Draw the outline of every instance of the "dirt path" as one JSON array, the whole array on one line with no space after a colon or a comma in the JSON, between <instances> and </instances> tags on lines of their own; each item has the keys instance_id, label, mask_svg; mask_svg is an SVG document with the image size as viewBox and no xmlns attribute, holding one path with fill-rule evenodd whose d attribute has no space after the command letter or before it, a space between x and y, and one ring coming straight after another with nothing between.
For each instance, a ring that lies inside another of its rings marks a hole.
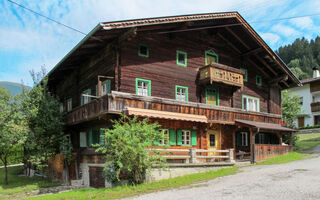
<instances>
[{"instance_id":1,"label":"dirt path","mask_svg":"<svg viewBox=\"0 0 320 200\"><path fill-rule=\"evenodd\" d=\"M244 172L238 174L219 178L206 182L193 185L188 188L182 188L148 194L131 199L152 200L162 199L165 200L182 200L191 199L198 200L207 199L238 200L242 199L249 200L259 199L260 200L278 199L289 200L316 200L320 199L320 156L315 157L315 158L297 161L289 163L277 165L261 166L252 166L240 169Z\"/></svg>"}]
</instances>

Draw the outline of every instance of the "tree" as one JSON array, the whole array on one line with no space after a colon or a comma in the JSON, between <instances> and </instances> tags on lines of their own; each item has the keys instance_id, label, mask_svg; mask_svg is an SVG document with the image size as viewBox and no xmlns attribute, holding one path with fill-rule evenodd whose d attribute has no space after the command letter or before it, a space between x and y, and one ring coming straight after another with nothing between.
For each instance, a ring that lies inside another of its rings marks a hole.
<instances>
[{"instance_id":1,"label":"tree","mask_svg":"<svg viewBox=\"0 0 320 200\"><path fill-rule=\"evenodd\" d=\"M24 118L21 112L21 102L18 95L13 98L8 91L0 87L0 158L4 165L5 171L5 184L8 184L8 174L7 170L8 160L9 156L16 154L15 150L22 146L26 139L25 135L27 131L27 127L25 123Z\"/></svg>"},{"instance_id":2,"label":"tree","mask_svg":"<svg viewBox=\"0 0 320 200\"><path fill-rule=\"evenodd\" d=\"M131 118L122 114L121 119L113 121L113 129L105 129L105 132L102 138L104 138L105 144L100 146L97 150L105 154L107 160L104 171L107 179L111 182L117 182L123 176L133 184L142 183L145 179L146 170L150 170L153 164L164 164L164 159L159 156L156 152L152 153L147 149L151 147L153 141L159 140L161 136L160 132L156 129L160 127L157 123L148 123L148 118L140 121L135 117Z\"/></svg>"},{"instance_id":3,"label":"tree","mask_svg":"<svg viewBox=\"0 0 320 200\"><path fill-rule=\"evenodd\" d=\"M300 97L291 93L287 90L283 90L285 91L282 91L282 112L283 120L287 125L289 127L293 128L294 126L294 121L297 117L297 116L300 112L301 106L300 101Z\"/></svg>"},{"instance_id":4,"label":"tree","mask_svg":"<svg viewBox=\"0 0 320 200\"><path fill-rule=\"evenodd\" d=\"M31 73L34 83L34 87L29 91L24 92L22 103L24 116L30 131L28 135L24 146L25 150L25 161L36 164L39 169L48 166L48 160L60 151L64 154L65 158L70 158L71 150L70 152L71 144L65 142L65 136L63 132L63 127L64 113L59 110L60 103L49 91L47 85L47 81L45 69L43 68L41 72L36 73L32 71ZM61 148L61 144L67 145L67 147Z\"/></svg>"}]
</instances>

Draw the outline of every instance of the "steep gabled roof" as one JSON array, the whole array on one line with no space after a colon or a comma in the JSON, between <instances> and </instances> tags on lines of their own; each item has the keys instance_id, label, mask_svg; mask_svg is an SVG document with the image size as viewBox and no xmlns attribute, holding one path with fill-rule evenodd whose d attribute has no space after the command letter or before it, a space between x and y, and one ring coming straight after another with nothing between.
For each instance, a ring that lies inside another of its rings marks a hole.
<instances>
[{"instance_id":1,"label":"steep gabled roof","mask_svg":"<svg viewBox=\"0 0 320 200\"><path fill-rule=\"evenodd\" d=\"M218 35L236 51L241 56L248 56L251 64L260 69L261 73L271 78L283 75L287 75L288 79L282 82L284 87L301 85L300 81L291 71L281 59L263 40L241 16L238 12L224 12L220 13L212 13L174 16L138 19L118 21L100 23L69 52L49 73L49 79L63 79L67 72L76 68L88 58L96 53L110 42L114 41L133 27L137 28L136 32L156 31L166 33L201 30L202 29L215 29ZM263 66L269 70L267 72L260 66Z\"/></svg>"}]
</instances>

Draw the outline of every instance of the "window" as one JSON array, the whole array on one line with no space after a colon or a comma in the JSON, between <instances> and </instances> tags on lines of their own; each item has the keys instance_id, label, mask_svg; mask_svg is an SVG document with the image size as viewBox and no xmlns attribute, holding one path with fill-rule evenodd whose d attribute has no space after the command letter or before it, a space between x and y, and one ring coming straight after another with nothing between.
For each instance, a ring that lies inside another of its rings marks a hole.
<instances>
[{"instance_id":1,"label":"window","mask_svg":"<svg viewBox=\"0 0 320 200\"><path fill-rule=\"evenodd\" d=\"M208 65L212 63L218 63L218 55L213 52L215 51L209 50L207 51L205 51L205 65Z\"/></svg>"},{"instance_id":2,"label":"window","mask_svg":"<svg viewBox=\"0 0 320 200\"><path fill-rule=\"evenodd\" d=\"M162 136L160 140L159 141L159 145L169 145L169 129L162 129L158 130L162 133Z\"/></svg>"},{"instance_id":3,"label":"window","mask_svg":"<svg viewBox=\"0 0 320 200\"><path fill-rule=\"evenodd\" d=\"M248 133L246 132L240 132L241 144L241 146L248 146Z\"/></svg>"},{"instance_id":4,"label":"window","mask_svg":"<svg viewBox=\"0 0 320 200\"><path fill-rule=\"evenodd\" d=\"M103 96L111 92L111 80L106 80L102 82L102 96Z\"/></svg>"},{"instance_id":5,"label":"window","mask_svg":"<svg viewBox=\"0 0 320 200\"><path fill-rule=\"evenodd\" d=\"M61 113L64 112L64 107L63 103L60 103L59 109Z\"/></svg>"},{"instance_id":6,"label":"window","mask_svg":"<svg viewBox=\"0 0 320 200\"><path fill-rule=\"evenodd\" d=\"M299 100L299 104L303 105L303 97L300 97Z\"/></svg>"},{"instance_id":7,"label":"window","mask_svg":"<svg viewBox=\"0 0 320 200\"><path fill-rule=\"evenodd\" d=\"M149 57L149 47L147 45L143 44L139 44L138 51L138 55L144 57Z\"/></svg>"},{"instance_id":8,"label":"window","mask_svg":"<svg viewBox=\"0 0 320 200\"><path fill-rule=\"evenodd\" d=\"M210 144L209 143L210 147L215 147L216 146L215 143L216 143L215 140L215 135L214 134L210 134L209 136L209 140Z\"/></svg>"},{"instance_id":9,"label":"window","mask_svg":"<svg viewBox=\"0 0 320 200\"><path fill-rule=\"evenodd\" d=\"M262 77L260 75L256 75L256 83L258 86L262 86Z\"/></svg>"},{"instance_id":10,"label":"window","mask_svg":"<svg viewBox=\"0 0 320 200\"><path fill-rule=\"evenodd\" d=\"M249 96L245 95L242 95L242 109L247 110L245 111L249 111L260 112L260 102L259 98Z\"/></svg>"},{"instance_id":11,"label":"window","mask_svg":"<svg viewBox=\"0 0 320 200\"><path fill-rule=\"evenodd\" d=\"M137 95L146 96L151 96L151 81L149 80L142 79L136 78L136 93Z\"/></svg>"},{"instance_id":12,"label":"window","mask_svg":"<svg viewBox=\"0 0 320 200\"><path fill-rule=\"evenodd\" d=\"M187 53L182 51L177 50L176 55L176 64L182 66L186 67L187 65Z\"/></svg>"},{"instance_id":13,"label":"window","mask_svg":"<svg viewBox=\"0 0 320 200\"><path fill-rule=\"evenodd\" d=\"M94 130L90 130L89 133L89 146L96 145L94 144L99 144L100 133L98 129L92 129Z\"/></svg>"},{"instance_id":14,"label":"window","mask_svg":"<svg viewBox=\"0 0 320 200\"><path fill-rule=\"evenodd\" d=\"M258 134L258 144L265 144L265 134Z\"/></svg>"},{"instance_id":15,"label":"window","mask_svg":"<svg viewBox=\"0 0 320 200\"><path fill-rule=\"evenodd\" d=\"M182 130L182 145L191 145L191 132L188 130Z\"/></svg>"},{"instance_id":16,"label":"window","mask_svg":"<svg viewBox=\"0 0 320 200\"><path fill-rule=\"evenodd\" d=\"M72 98L68 98L70 99L67 99L67 112L71 111L72 109Z\"/></svg>"},{"instance_id":17,"label":"window","mask_svg":"<svg viewBox=\"0 0 320 200\"><path fill-rule=\"evenodd\" d=\"M248 74L247 69L243 68L240 68L240 70L242 70L245 74L243 78L243 79L246 83L248 80Z\"/></svg>"},{"instance_id":18,"label":"window","mask_svg":"<svg viewBox=\"0 0 320 200\"><path fill-rule=\"evenodd\" d=\"M189 102L188 101L188 87L185 87L176 85L175 90L175 96L176 100L181 101Z\"/></svg>"},{"instance_id":19,"label":"window","mask_svg":"<svg viewBox=\"0 0 320 200\"><path fill-rule=\"evenodd\" d=\"M87 95L91 95L91 89L86 89L88 90L83 91L81 95L81 105L83 105L89 103L91 99L89 96L85 96ZM86 95L83 95L84 94Z\"/></svg>"},{"instance_id":20,"label":"window","mask_svg":"<svg viewBox=\"0 0 320 200\"><path fill-rule=\"evenodd\" d=\"M219 105L219 92L218 88L212 86L208 86L206 89L206 104L215 105Z\"/></svg>"},{"instance_id":21,"label":"window","mask_svg":"<svg viewBox=\"0 0 320 200\"><path fill-rule=\"evenodd\" d=\"M87 143L87 132L80 132L80 147L87 147L88 146Z\"/></svg>"}]
</instances>

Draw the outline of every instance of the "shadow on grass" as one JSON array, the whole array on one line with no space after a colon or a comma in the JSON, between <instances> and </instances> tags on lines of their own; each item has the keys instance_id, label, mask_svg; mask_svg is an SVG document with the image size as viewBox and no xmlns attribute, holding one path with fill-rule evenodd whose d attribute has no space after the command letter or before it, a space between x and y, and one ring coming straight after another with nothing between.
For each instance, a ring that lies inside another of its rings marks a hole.
<instances>
[{"instance_id":1,"label":"shadow on grass","mask_svg":"<svg viewBox=\"0 0 320 200\"><path fill-rule=\"evenodd\" d=\"M5 178L4 172L4 168L0 168L0 194L12 194L16 192L21 192L35 190L35 189L51 187L60 185L58 182L52 181L46 178L35 177L29 178L31 177L19 176L19 174L22 174L23 170L23 166L18 166L16 167L9 167L8 170L8 185L4 185L4 176Z\"/></svg>"}]
</instances>

